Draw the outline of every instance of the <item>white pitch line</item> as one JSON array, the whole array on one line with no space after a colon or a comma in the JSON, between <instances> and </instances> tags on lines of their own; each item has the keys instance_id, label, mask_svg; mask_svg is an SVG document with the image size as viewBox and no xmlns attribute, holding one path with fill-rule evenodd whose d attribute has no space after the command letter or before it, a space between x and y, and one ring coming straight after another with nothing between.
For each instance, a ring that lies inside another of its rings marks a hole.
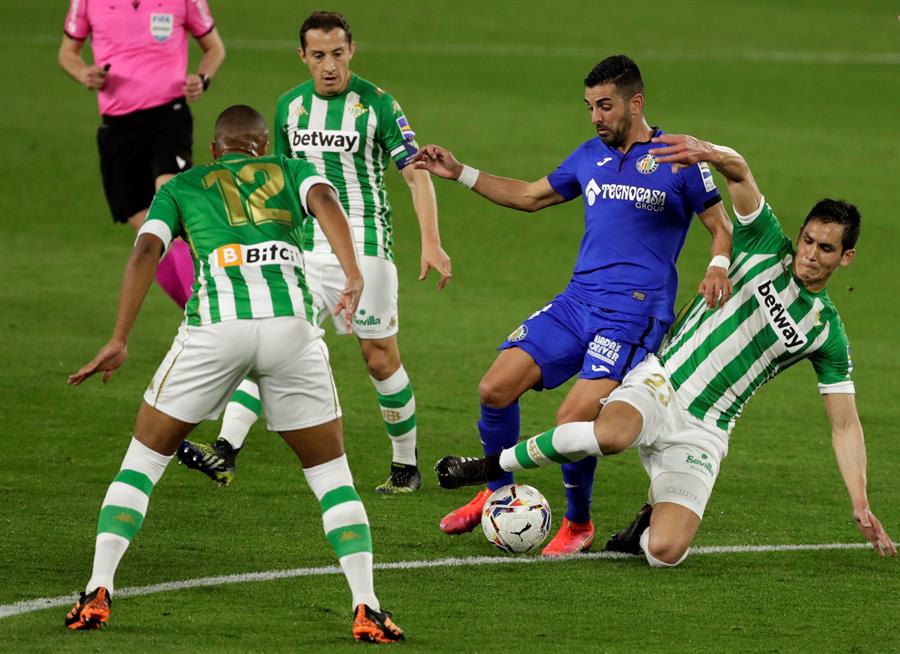
<instances>
[{"instance_id":1,"label":"white pitch line","mask_svg":"<svg viewBox=\"0 0 900 654\"><path fill-rule=\"evenodd\" d=\"M123 588L115 592L116 599L148 595L163 592L231 584L265 581L301 577L339 574L343 572L337 565L312 568L300 568L208 577ZM627 558L631 555L609 552L596 552L561 558L535 557L500 557L496 556L454 557L432 560L416 560L374 564L375 570L408 570L441 567L458 567L513 564L558 563L575 560L614 559ZM834 543L828 544L710 546L691 548L690 555L758 553L866 549L872 546L867 543ZM77 599L78 592L51 598L41 598L0 605L0 619L56 607L68 605Z\"/></svg>"},{"instance_id":2,"label":"white pitch line","mask_svg":"<svg viewBox=\"0 0 900 654\"><path fill-rule=\"evenodd\" d=\"M783 51L773 50L737 50L727 49L708 51L635 49L628 54L638 61L727 62L826 65L900 65L900 52ZM594 60L600 53L597 48L581 46L503 45L471 43L418 43L412 42L396 43L359 41L357 46L361 52L390 55L508 57L532 59L536 56ZM228 49L260 52L275 51L287 52L296 49L298 41L294 39L272 39L228 38ZM39 46L58 45L60 37L56 34L0 33L0 42Z\"/></svg>"}]
</instances>

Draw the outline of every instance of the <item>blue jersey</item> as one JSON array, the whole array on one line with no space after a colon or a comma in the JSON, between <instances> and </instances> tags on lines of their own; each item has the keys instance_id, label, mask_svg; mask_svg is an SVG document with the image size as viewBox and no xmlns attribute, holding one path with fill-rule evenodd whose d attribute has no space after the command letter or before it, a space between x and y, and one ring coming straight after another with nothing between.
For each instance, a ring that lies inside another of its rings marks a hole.
<instances>
[{"instance_id":1,"label":"blue jersey","mask_svg":"<svg viewBox=\"0 0 900 654\"><path fill-rule=\"evenodd\" d=\"M684 243L693 214L702 212L722 200L706 163L673 170L672 164L661 164L647 151L658 146L649 142L635 143L626 154L609 147L597 136L578 147L548 178L554 190L568 201L583 193L585 206L585 230L574 271L567 289L573 296L588 304L651 317L670 324L674 319L673 307L678 283L675 263ZM653 136L663 134L657 128Z\"/></svg>"}]
</instances>

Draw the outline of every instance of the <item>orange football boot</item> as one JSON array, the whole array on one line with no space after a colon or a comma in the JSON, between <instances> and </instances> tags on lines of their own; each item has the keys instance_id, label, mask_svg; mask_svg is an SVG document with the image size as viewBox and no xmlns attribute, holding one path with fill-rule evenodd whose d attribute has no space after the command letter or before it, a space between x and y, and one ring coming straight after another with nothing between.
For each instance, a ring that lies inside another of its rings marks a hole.
<instances>
[{"instance_id":1,"label":"orange football boot","mask_svg":"<svg viewBox=\"0 0 900 654\"><path fill-rule=\"evenodd\" d=\"M471 501L449 513L443 517L439 524L439 528L445 533L453 535L471 532L480 524L483 509L487 499L492 493L491 489L486 488L478 492Z\"/></svg>"},{"instance_id":2,"label":"orange football boot","mask_svg":"<svg viewBox=\"0 0 900 654\"><path fill-rule=\"evenodd\" d=\"M594 527L591 520L581 523L573 523L564 517L562 525L557 533L547 546L542 551L543 556L557 557L571 555L589 550L594 540Z\"/></svg>"}]
</instances>

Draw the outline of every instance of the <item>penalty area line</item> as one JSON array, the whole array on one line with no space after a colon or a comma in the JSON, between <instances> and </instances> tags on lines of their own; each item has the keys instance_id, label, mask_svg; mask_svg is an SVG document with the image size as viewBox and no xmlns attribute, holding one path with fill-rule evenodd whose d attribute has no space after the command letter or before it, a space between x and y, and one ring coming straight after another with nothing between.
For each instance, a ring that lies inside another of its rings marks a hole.
<instances>
[{"instance_id":1,"label":"penalty area line","mask_svg":"<svg viewBox=\"0 0 900 654\"><path fill-rule=\"evenodd\" d=\"M343 573L339 566L322 566L226 575L191 579L123 588L116 591L116 599L141 596L164 592L232 584L267 581L300 577L334 575ZM454 557L431 560L416 560L380 563L374 565L375 570L411 570L444 567L464 567L488 565L518 565L542 563L555 564L575 560L614 559L628 558L632 555L610 552L598 552L581 554L565 558L490 556ZM827 544L707 546L691 548L690 555L729 554L867 549L872 546L867 543L833 543ZM65 606L77 600L78 592L50 598L41 598L0 605L0 619L56 607Z\"/></svg>"}]
</instances>

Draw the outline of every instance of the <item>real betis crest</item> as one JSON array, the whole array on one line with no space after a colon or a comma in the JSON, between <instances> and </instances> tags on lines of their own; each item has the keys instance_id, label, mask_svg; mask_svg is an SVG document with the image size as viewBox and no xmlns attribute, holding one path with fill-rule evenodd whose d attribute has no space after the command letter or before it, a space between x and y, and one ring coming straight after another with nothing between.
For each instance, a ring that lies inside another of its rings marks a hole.
<instances>
[{"instance_id":1,"label":"real betis crest","mask_svg":"<svg viewBox=\"0 0 900 654\"><path fill-rule=\"evenodd\" d=\"M368 111L368 107L361 102L358 102L354 105L350 106L347 110L349 114L355 118L358 118L364 114Z\"/></svg>"}]
</instances>

